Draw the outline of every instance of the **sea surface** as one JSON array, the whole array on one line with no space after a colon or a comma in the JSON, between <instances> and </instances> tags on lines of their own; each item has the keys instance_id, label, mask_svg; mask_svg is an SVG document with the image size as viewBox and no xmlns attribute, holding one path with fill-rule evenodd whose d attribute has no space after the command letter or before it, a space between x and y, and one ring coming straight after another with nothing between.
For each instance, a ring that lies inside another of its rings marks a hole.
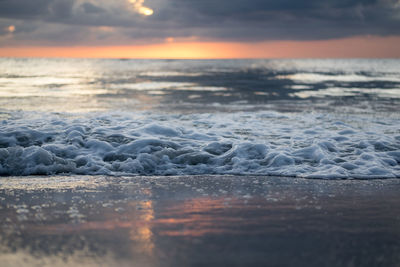
<instances>
[{"instance_id":1,"label":"sea surface","mask_svg":"<svg viewBox=\"0 0 400 267\"><path fill-rule=\"evenodd\" d=\"M329 60L179 60L75 59L25 59L1 58L0 63L0 176L41 175L108 175L112 176L149 175L258 175L334 179L400 178L400 60L390 59L381 60L357 59Z\"/></svg>"}]
</instances>

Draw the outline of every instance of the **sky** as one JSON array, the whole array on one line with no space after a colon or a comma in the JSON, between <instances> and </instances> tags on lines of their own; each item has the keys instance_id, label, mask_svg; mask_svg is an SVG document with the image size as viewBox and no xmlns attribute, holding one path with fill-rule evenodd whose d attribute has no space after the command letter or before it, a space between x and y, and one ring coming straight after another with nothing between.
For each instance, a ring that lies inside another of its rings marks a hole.
<instances>
[{"instance_id":1,"label":"sky","mask_svg":"<svg viewBox=\"0 0 400 267\"><path fill-rule=\"evenodd\" d=\"M400 57L400 0L212 0L43 0L0 0L0 56L96 57L169 58L240 58L317 57Z\"/></svg>"}]
</instances>

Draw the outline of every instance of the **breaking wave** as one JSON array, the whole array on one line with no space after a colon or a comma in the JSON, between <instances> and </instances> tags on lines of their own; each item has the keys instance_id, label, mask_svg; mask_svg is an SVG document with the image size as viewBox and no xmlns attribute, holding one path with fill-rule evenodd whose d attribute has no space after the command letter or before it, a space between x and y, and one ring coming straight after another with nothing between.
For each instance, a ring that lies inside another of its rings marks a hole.
<instances>
[{"instance_id":1,"label":"breaking wave","mask_svg":"<svg viewBox=\"0 0 400 267\"><path fill-rule=\"evenodd\" d=\"M400 124L397 118L373 119L360 116L340 117L334 115L310 114L284 114L276 112L246 112L230 114L222 113L180 115L126 112L96 113L80 115L27 112L11 112L9 117L0 122L0 175L66 174L111 175L193 175L204 174L265 175L319 178L400 178Z\"/></svg>"}]
</instances>

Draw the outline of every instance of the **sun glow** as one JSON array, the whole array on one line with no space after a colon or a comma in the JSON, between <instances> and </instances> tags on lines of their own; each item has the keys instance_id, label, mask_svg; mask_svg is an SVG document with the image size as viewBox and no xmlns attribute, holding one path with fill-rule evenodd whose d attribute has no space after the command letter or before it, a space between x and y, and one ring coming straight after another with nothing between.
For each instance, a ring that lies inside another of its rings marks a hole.
<instances>
[{"instance_id":1,"label":"sun glow","mask_svg":"<svg viewBox=\"0 0 400 267\"><path fill-rule=\"evenodd\" d=\"M11 25L7 27L7 31L11 33L13 33L16 29L17 28L13 25Z\"/></svg>"},{"instance_id":2,"label":"sun glow","mask_svg":"<svg viewBox=\"0 0 400 267\"><path fill-rule=\"evenodd\" d=\"M145 16L149 16L153 15L154 11L150 8L143 5L144 4L144 0L129 0L129 2L133 4L134 9L136 12Z\"/></svg>"},{"instance_id":3,"label":"sun glow","mask_svg":"<svg viewBox=\"0 0 400 267\"><path fill-rule=\"evenodd\" d=\"M400 50L398 49L400 42L400 37L357 37L353 38L320 41L282 41L250 43L212 42L198 42L194 41L186 42L182 42L176 39L164 40L164 43L146 45L85 47L81 46L67 47L30 47L26 46L14 47L0 47L0 57L75 57L106 58L169 58L182 59L227 58L325 58L346 58L350 57L369 58L400 58Z\"/></svg>"}]
</instances>

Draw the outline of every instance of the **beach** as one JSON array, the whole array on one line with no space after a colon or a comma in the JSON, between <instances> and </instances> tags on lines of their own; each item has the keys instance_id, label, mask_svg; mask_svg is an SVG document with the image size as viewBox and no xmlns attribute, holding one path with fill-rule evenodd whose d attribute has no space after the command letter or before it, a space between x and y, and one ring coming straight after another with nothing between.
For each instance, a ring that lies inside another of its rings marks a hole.
<instances>
[{"instance_id":1,"label":"beach","mask_svg":"<svg viewBox=\"0 0 400 267\"><path fill-rule=\"evenodd\" d=\"M221 0L215 1L181 0L0 0L0 267L98 267L236 267L400 267L400 0L304 1Z\"/></svg>"},{"instance_id":2,"label":"beach","mask_svg":"<svg viewBox=\"0 0 400 267\"><path fill-rule=\"evenodd\" d=\"M139 177L77 176L36 176L32 177L4 177L0 179L1 216L0 251L0 260L4 266L226 266L397 266L399 261L400 239L400 204L399 193L400 183L399 179L369 180L323 180L257 176L177 176Z\"/></svg>"}]
</instances>

